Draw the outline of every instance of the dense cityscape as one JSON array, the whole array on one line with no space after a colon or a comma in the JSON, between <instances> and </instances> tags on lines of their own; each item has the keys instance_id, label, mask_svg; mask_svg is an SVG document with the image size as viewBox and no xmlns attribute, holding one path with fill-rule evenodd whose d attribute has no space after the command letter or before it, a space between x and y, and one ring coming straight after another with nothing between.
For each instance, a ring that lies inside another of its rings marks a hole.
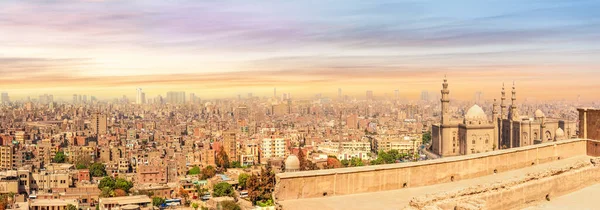
<instances>
[{"instance_id":1,"label":"dense cityscape","mask_svg":"<svg viewBox=\"0 0 600 210\"><path fill-rule=\"evenodd\" d=\"M170 91L163 97L148 98L141 87L133 93L110 101L98 100L93 96L75 94L70 102L56 101L50 93L21 100L10 100L8 93L3 93L0 120L0 164L2 180L2 193L15 193L2 204L12 207L28 200L31 209L42 209L49 203L60 203L82 209L109 209L116 206L127 209L123 204L161 207L179 205L201 208L219 208L223 205L241 205L245 209L255 206L274 206L272 194L275 173L316 170L421 161L447 156L432 146L432 129L441 122L441 109L447 110L445 117L459 117L472 112L466 109L472 104L479 104L489 116L496 102L481 98L482 92L476 92L472 101L451 100L453 105L439 103L451 99L447 96L422 91L420 100L408 101L395 94L390 97L378 97L371 91L367 91L364 97L349 97L339 87L337 97L329 98L318 94L311 98L295 99L288 93L278 94L275 88L272 97L259 97L249 93L244 97L204 100L192 93ZM564 118L576 122L577 113L574 105L562 102L546 103L520 103L518 107L523 115L544 112L546 118ZM442 93L446 95L448 84L445 78ZM502 142L498 142L491 150L496 150ZM575 131L565 138L577 136Z\"/></svg>"}]
</instances>

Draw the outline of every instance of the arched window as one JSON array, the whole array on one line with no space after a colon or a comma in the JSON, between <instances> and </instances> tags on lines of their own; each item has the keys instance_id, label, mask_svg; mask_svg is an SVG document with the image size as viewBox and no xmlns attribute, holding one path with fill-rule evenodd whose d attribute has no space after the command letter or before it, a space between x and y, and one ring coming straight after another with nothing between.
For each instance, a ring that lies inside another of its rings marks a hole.
<instances>
[{"instance_id":1,"label":"arched window","mask_svg":"<svg viewBox=\"0 0 600 210\"><path fill-rule=\"evenodd\" d=\"M545 134L546 139L548 140L552 140L552 133L551 135L550 131L546 131Z\"/></svg>"}]
</instances>

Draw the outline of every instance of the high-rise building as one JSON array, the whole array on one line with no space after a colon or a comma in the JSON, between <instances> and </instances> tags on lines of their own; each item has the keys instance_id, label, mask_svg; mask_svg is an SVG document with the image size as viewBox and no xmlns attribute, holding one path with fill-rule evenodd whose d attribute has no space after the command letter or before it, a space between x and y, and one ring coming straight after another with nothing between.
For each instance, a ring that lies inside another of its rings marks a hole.
<instances>
[{"instance_id":1,"label":"high-rise building","mask_svg":"<svg viewBox=\"0 0 600 210\"><path fill-rule=\"evenodd\" d=\"M78 102L78 98L77 94L73 94L73 104L77 104Z\"/></svg>"},{"instance_id":2,"label":"high-rise building","mask_svg":"<svg viewBox=\"0 0 600 210\"><path fill-rule=\"evenodd\" d=\"M87 95L83 95L82 97L82 101L83 103L87 103Z\"/></svg>"},{"instance_id":3,"label":"high-rise building","mask_svg":"<svg viewBox=\"0 0 600 210\"><path fill-rule=\"evenodd\" d=\"M136 91L137 89L136 96L136 104L143 104L144 100L142 98L143 93L141 88L137 88Z\"/></svg>"},{"instance_id":4,"label":"high-rise building","mask_svg":"<svg viewBox=\"0 0 600 210\"><path fill-rule=\"evenodd\" d=\"M482 101L483 97L483 93L479 91L477 91L474 95L474 102L478 104L480 104Z\"/></svg>"},{"instance_id":5,"label":"high-rise building","mask_svg":"<svg viewBox=\"0 0 600 210\"><path fill-rule=\"evenodd\" d=\"M399 90L397 89L395 90L394 91L394 99L397 99L395 100L399 99Z\"/></svg>"},{"instance_id":6,"label":"high-rise building","mask_svg":"<svg viewBox=\"0 0 600 210\"><path fill-rule=\"evenodd\" d=\"M338 99L342 99L342 89L340 88L338 88Z\"/></svg>"},{"instance_id":7,"label":"high-rise building","mask_svg":"<svg viewBox=\"0 0 600 210\"><path fill-rule=\"evenodd\" d=\"M262 164L267 162L269 158L283 158L285 155L285 147L286 141L282 138L276 138L272 137L270 138L264 138L262 142L261 149L262 153L261 154L261 160Z\"/></svg>"},{"instance_id":8,"label":"high-rise building","mask_svg":"<svg viewBox=\"0 0 600 210\"><path fill-rule=\"evenodd\" d=\"M429 92L425 90L424 89L421 93L421 100L424 101L429 101Z\"/></svg>"},{"instance_id":9,"label":"high-rise building","mask_svg":"<svg viewBox=\"0 0 600 210\"><path fill-rule=\"evenodd\" d=\"M167 96L166 99L167 103L176 104L182 104L186 102L185 96L185 92L181 91L169 91L171 92L167 92Z\"/></svg>"},{"instance_id":10,"label":"high-rise building","mask_svg":"<svg viewBox=\"0 0 600 210\"><path fill-rule=\"evenodd\" d=\"M5 104L10 102L8 93L4 92L2 92L0 98L0 103L1 103Z\"/></svg>"},{"instance_id":11,"label":"high-rise building","mask_svg":"<svg viewBox=\"0 0 600 210\"><path fill-rule=\"evenodd\" d=\"M237 139L236 134L237 133L229 131L231 132L224 132L223 135L223 148L227 154L229 158L230 161L237 161L238 159L237 154L237 150L236 146L237 144Z\"/></svg>"},{"instance_id":12,"label":"high-rise building","mask_svg":"<svg viewBox=\"0 0 600 210\"><path fill-rule=\"evenodd\" d=\"M103 114L99 113L94 113L92 116L91 124L91 128L93 132L99 135L106 134L107 130L107 116Z\"/></svg>"},{"instance_id":13,"label":"high-rise building","mask_svg":"<svg viewBox=\"0 0 600 210\"><path fill-rule=\"evenodd\" d=\"M369 90L367 91L366 92L366 96L367 100L371 100L374 99L373 92L374 91Z\"/></svg>"}]
</instances>

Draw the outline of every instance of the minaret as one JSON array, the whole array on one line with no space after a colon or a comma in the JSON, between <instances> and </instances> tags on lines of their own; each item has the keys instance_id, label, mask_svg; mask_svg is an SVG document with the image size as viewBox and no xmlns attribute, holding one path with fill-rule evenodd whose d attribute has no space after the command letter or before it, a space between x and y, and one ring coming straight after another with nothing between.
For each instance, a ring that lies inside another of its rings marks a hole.
<instances>
[{"instance_id":1,"label":"minaret","mask_svg":"<svg viewBox=\"0 0 600 210\"><path fill-rule=\"evenodd\" d=\"M497 101L495 98L493 101L493 105L492 109L493 119L494 121L497 120L498 116L498 106Z\"/></svg>"},{"instance_id":2,"label":"minaret","mask_svg":"<svg viewBox=\"0 0 600 210\"><path fill-rule=\"evenodd\" d=\"M506 119L506 106L505 102L506 98L505 93L504 82L503 84L501 94L501 102L500 107L501 105L500 115L501 119Z\"/></svg>"},{"instance_id":3,"label":"minaret","mask_svg":"<svg viewBox=\"0 0 600 210\"><path fill-rule=\"evenodd\" d=\"M449 122L451 117L447 116L449 112L449 94L448 85L446 77L444 77L444 81L442 85L443 87L443 89L441 91L441 123L442 125L450 123Z\"/></svg>"},{"instance_id":4,"label":"minaret","mask_svg":"<svg viewBox=\"0 0 600 210\"><path fill-rule=\"evenodd\" d=\"M501 127L498 125L500 125L499 121L501 120L499 115L498 114L498 106L497 101L495 98L493 102L492 112L493 116L492 118L492 122L494 126L494 150L495 150L499 149L500 145L501 145L499 132Z\"/></svg>"},{"instance_id":5,"label":"minaret","mask_svg":"<svg viewBox=\"0 0 600 210\"><path fill-rule=\"evenodd\" d=\"M516 94L515 83L513 82L512 92L511 103L511 108L510 112L511 116L510 116L513 120L517 118L515 117L519 117L516 114Z\"/></svg>"}]
</instances>

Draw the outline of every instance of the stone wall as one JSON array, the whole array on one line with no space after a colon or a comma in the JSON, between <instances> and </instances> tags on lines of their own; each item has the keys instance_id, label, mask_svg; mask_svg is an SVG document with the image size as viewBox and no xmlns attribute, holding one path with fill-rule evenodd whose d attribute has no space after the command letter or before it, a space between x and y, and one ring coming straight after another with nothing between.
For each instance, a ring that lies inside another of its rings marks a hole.
<instances>
[{"instance_id":1,"label":"stone wall","mask_svg":"<svg viewBox=\"0 0 600 210\"><path fill-rule=\"evenodd\" d=\"M579 113L579 137L582 138L589 139L600 140L600 109L578 109Z\"/></svg>"},{"instance_id":2,"label":"stone wall","mask_svg":"<svg viewBox=\"0 0 600 210\"><path fill-rule=\"evenodd\" d=\"M563 158L567 158L589 154L596 157L600 153L600 149L588 147L588 141L580 139L568 140L541 144L477 154L446 158L413 163L405 163L360 167L286 173L276 174L277 181L275 192L275 199L279 201L288 200L373 192L431 185L479 177L505 171L513 170L537 164L549 162Z\"/></svg>"},{"instance_id":3,"label":"stone wall","mask_svg":"<svg viewBox=\"0 0 600 210\"><path fill-rule=\"evenodd\" d=\"M600 178L600 167L598 167L600 159L596 158L592 158L588 160L581 160L572 164L564 165L529 174L523 174L522 176L488 184L471 186L466 188L447 192L441 192L420 197L416 197L411 200L410 205L404 208L406 210L429 209L469 209L473 210L482 209L490 210L513 209L520 209L534 203L546 201L597 183Z\"/></svg>"}]
</instances>

